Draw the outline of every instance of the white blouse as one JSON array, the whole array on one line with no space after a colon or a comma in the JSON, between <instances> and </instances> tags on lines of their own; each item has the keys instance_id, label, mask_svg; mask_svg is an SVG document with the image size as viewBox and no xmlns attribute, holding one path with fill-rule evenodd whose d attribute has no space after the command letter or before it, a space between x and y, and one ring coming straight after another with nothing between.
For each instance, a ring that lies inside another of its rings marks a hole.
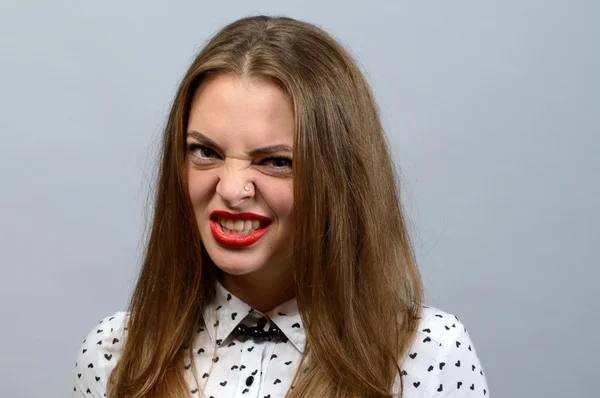
<instances>
[{"instance_id":1,"label":"white blouse","mask_svg":"<svg viewBox=\"0 0 600 398\"><path fill-rule=\"evenodd\" d=\"M273 398L284 397L289 388L298 367L307 340L295 298L264 314L252 308L227 291L221 284L217 282L217 293L215 301L207 305L203 313L204 321L198 326L193 343L194 361L199 387L196 383L191 363L185 363L184 367L191 397L228 398ZM401 367L404 386L403 398L434 397L489 397L489 392L484 373L466 329L457 317L434 308L424 307L417 335ZM127 312L120 312L104 319L90 332L79 350L73 398L91 397L98 398L105 397L108 377L119 359L122 346L126 337ZM254 327L259 319L266 317L270 324L277 325L286 337L280 342L267 341L256 343L251 339L242 342L235 339L232 332L239 323ZM398 379L393 390L398 392L400 384Z\"/></svg>"}]
</instances>

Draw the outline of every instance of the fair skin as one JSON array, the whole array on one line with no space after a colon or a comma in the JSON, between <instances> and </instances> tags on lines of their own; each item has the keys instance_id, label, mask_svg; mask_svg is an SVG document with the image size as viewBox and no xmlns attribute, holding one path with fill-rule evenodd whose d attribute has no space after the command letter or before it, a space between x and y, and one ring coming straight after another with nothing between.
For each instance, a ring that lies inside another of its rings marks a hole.
<instances>
[{"instance_id":1,"label":"fair skin","mask_svg":"<svg viewBox=\"0 0 600 398\"><path fill-rule=\"evenodd\" d=\"M293 297L291 285L292 250L294 225L293 205L292 154L294 134L294 114L290 100L280 88L266 79L241 77L233 74L222 74L205 79L196 91L191 105L186 138L187 149L188 189L202 241L211 259L222 272L222 282L225 288L245 302L260 311L266 312ZM253 233L252 218L260 216L266 218L258 229L264 229L262 236L253 244L236 245L228 242ZM252 213L239 220L240 226L246 218L245 230L228 229L237 221L215 216L215 211L223 211L235 216L241 213Z\"/></svg>"}]
</instances>

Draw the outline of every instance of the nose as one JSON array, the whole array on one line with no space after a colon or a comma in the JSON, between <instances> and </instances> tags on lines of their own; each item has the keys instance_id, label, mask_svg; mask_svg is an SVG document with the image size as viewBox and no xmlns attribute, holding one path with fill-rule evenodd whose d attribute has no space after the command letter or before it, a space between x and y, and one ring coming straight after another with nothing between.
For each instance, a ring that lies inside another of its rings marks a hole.
<instances>
[{"instance_id":1,"label":"nose","mask_svg":"<svg viewBox=\"0 0 600 398\"><path fill-rule=\"evenodd\" d=\"M216 187L216 192L221 198L225 205L233 209L237 209L241 207L250 199L254 196L254 185L250 179L250 175L249 170L251 162L238 159L227 159L225 162L219 175L219 181ZM248 190L244 189L248 186Z\"/></svg>"}]
</instances>

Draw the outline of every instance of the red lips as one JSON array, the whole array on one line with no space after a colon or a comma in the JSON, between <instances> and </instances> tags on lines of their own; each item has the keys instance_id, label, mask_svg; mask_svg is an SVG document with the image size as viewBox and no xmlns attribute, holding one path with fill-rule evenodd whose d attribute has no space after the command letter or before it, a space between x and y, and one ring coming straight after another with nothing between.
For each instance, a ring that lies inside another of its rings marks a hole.
<instances>
[{"instance_id":1,"label":"red lips","mask_svg":"<svg viewBox=\"0 0 600 398\"><path fill-rule=\"evenodd\" d=\"M247 247L257 242L267 231L270 225L271 219L267 217L257 214L248 212L240 213L230 213L226 211L217 210L210 213L210 221L211 231L216 241L224 245L234 247ZM240 236L227 234L222 229L220 225L217 221L218 216L234 220L259 220L265 225L249 235Z\"/></svg>"}]
</instances>

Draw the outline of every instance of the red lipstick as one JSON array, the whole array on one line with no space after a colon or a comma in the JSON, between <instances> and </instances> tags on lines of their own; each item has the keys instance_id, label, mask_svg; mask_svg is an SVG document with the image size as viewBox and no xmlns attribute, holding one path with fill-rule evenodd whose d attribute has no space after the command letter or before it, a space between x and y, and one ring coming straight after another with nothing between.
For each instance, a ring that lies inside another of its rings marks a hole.
<instances>
[{"instance_id":1,"label":"red lipstick","mask_svg":"<svg viewBox=\"0 0 600 398\"><path fill-rule=\"evenodd\" d=\"M272 220L270 218L253 213L248 212L240 213L230 213L226 211L217 210L210 213L210 225L213 236L217 242L227 246L236 247L247 247L257 242L267 231ZM250 234L241 236L237 235L231 235L224 232L217 220L218 217L221 217L233 220L260 220L263 226Z\"/></svg>"}]
</instances>

